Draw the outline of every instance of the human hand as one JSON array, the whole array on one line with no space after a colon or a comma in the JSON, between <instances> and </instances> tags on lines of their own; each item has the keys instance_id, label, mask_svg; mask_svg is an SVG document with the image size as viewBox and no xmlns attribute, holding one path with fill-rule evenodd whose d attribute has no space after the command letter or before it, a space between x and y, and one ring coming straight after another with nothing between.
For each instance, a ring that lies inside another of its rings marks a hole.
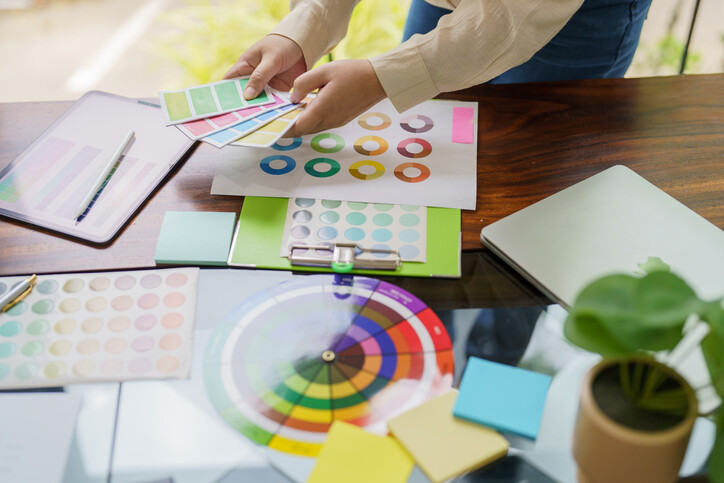
<instances>
[{"instance_id":1,"label":"human hand","mask_svg":"<svg viewBox=\"0 0 724 483\"><path fill-rule=\"evenodd\" d=\"M306 65L302 50L295 42L288 38L277 34L269 34L254 44L242 54L236 62L225 75L224 79L246 75L251 75L243 94L246 99L255 98L267 84L276 89L283 91L289 91L297 77L306 72Z\"/></svg>"},{"instance_id":2,"label":"human hand","mask_svg":"<svg viewBox=\"0 0 724 483\"><path fill-rule=\"evenodd\" d=\"M370 62L366 60L340 60L323 65L301 75L295 80L291 97L292 102L299 102L315 89L320 89L317 95L306 107L293 126L284 136L289 137L296 137L338 127L350 121L387 96Z\"/></svg>"}]
</instances>

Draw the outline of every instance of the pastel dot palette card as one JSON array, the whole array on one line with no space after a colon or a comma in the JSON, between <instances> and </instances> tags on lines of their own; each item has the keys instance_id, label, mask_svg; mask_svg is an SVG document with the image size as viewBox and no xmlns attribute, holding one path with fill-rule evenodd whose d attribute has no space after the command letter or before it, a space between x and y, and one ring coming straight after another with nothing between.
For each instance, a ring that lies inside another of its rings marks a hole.
<instances>
[{"instance_id":1,"label":"pastel dot palette card","mask_svg":"<svg viewBox=\"0 0 724 483\"><path fill-rule=\"evenodd\" d=\"M174 269L75 274L40 275L31 293L5 312L0 313L0 389L59 386L72 383L188 377L191 363L192 333L195 317L198 276L198 268L178 268ZM0 296L8 292L26 277L0 278Z\"/></svg>"},{"instance_id":2,"label":"pastel dot palette card","mask_svg":"<svg viewBox=\"0 0 724 483\"><path fill-rule=\"evenodd\" d=\"M331 245L335 243L354 243L365 249L379 250L380 252L368 256L381 258L393 256L384 254L381 250L398 252L402 261L426 262L427 216L427 208L416 205L401 205L323 200L317 200L305 198L289 198L285 227L285 241L282 245L280 255L284 257L288 256L291 245Z\"/></svg>"}]
</instances>

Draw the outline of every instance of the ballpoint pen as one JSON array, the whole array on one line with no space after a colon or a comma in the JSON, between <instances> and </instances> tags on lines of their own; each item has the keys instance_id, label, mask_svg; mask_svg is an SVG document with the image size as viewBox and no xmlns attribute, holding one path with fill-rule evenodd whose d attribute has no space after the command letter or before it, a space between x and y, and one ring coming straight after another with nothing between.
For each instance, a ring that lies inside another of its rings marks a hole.
<instances>
[{"instance_id":1,"label":"ballpoint pen","mask_svg":"<svg viewBox=\"0 0 724 483\"><path fill-rule=\"evenodd\" d=\"M35 284L37 276L34 274L28 278L22 281L12 288L4 295L0 299L0 312L5 312L11 308L30 293Z\"/></svg>"},{"instance_id":2,"label":"ballpoint pen","mask_svg":"<svg viewBox=\"0 0 724 483\"><path fill-rule=\"evenodd\" d=\"M116 164L134 136L134 131L130 130L109 160L108 162L79 206L74 218L76 220L85 212L89 205L100 189L111 171Z\"/></svg>"}]
</instances>

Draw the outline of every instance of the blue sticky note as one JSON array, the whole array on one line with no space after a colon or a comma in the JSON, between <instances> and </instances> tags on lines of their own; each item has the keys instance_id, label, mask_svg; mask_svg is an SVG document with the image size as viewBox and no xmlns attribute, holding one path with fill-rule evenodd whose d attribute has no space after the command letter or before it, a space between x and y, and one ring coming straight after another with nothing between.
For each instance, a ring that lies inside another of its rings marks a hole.
<instances>
[{"instance_id":1,"label":"blue sticky note","mask_svg":"<svg viewBox=\"0 0 724 483\"><path fill-rule=\"evenodd\" d=\"M477 358L470 357L459 387L459 395L453 410L454 416L502 431L512 433L533 439L537 437L542 417L548 390L552 380L550 376Z\"/></svg>"},{"instance_id":2,"label":"blue sticky note","mask_svg":"<svg viewBox=\"0 0 724 483\"><path fill-rule=\"evenodd\" d=\"M161 264L225 265L226 266L237 215L232 212L174 212L170 211L165 214L155 252L155 262Z\"/></svg>"}]
</instances>

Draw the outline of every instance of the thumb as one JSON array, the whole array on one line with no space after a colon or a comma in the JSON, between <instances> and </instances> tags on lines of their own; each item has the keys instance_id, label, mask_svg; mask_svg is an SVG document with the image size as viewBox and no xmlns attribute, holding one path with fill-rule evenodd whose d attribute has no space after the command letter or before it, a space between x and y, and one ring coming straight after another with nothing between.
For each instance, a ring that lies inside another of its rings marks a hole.
<instances>
[{"instance_id":1,"label":"thumb","mask_svg":"<svg viewBox=\"0 0 724 483\"><path fill-rule=\"evenodd\" d=\"M294 82L293 89L290 98L291 102L298 103L302 101L308 94L316 89L323 87L327 82L326 69L322 66L305 73L299 76Z\"/></svg>"},{"instance_id":2,"label":"thumb","mask_svg":"<svg viewBox=\"0 0 724 483\"><path fill-rule=\"evenodd\" d=\"M270 79L276 75L279 71L278 63L268 55L267 57L262 57L261 61L250 75L248 83L243 93L245 99L251 99L256 97L264 88L268 83Z\"/></svg>"}]
</instances>

